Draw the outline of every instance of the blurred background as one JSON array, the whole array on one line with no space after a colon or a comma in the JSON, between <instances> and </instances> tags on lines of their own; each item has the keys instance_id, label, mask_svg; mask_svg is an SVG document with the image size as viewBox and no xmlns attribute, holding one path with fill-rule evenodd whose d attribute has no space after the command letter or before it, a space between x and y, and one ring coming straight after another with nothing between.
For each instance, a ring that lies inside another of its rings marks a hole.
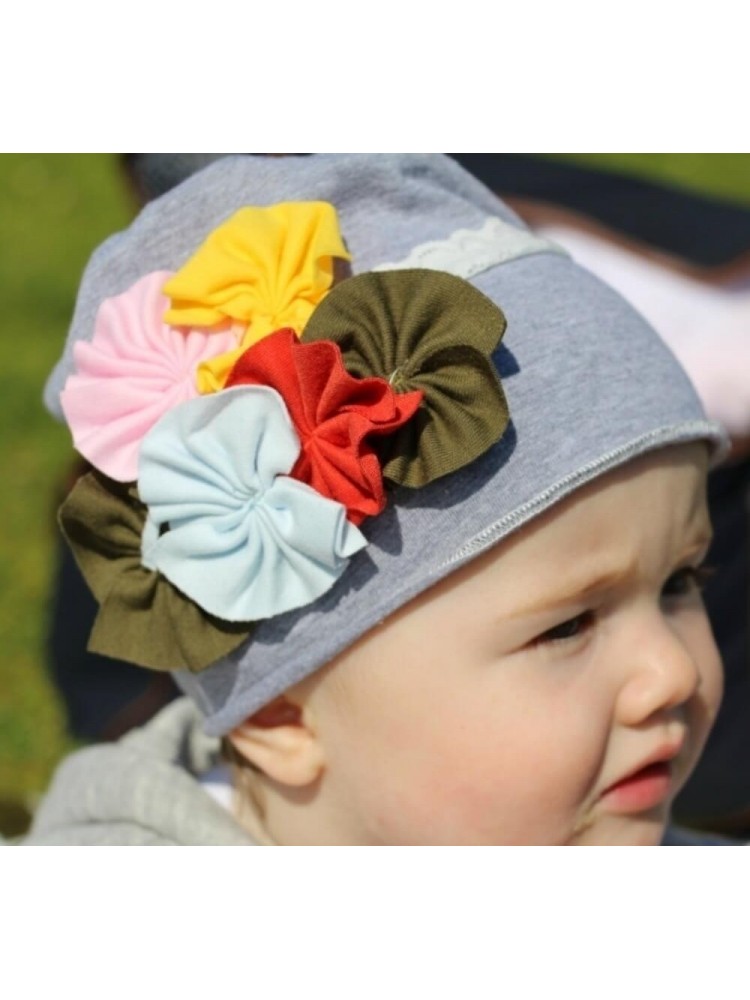
<instances>
[{"instance_id":1,"label":"blurred background","mask_svg":"<svg viewBox=\"0 0 750 1000\"><path fill-rule=\"evenodd\" d=\"M41 402L42 386L62 347L80 276L89 254L105 237L126 225L137 209L137 193L126 173L123 159L115 154L4 154L0 156L0 296L5 333L0 339L0 451L2 471L0 553L0 834L13 837L22 831L59 758L85 738L72 735L61 698L51 679L47 648L50 616L50 596L57 558L55 512L73 473L74 458L67 430L50 419ZM676 191L711 197L713 202L750 209L750 154L552 154L537 159L585 167L669 186Z\"/></svg>"},{"instance_id":2,"label":"blurred background","mask_svg":"<svg viewBox=\"0 0 750 1000\"><path fill-rule=\"evenodd\" d=\"M0 296L6 333L0 339L0 466L2 470L0 552L0 832L11 835L24 820L24 813L43 789L57 760L71 747L60 702L49 680L44 649L55 546L55 511L73 455L67 430L53 421L41 406L41 388L63 344L81 272L92 249L110 233L126 225L135 208L116 156L81 154L4 154L0 156Z\"/></svg>"}]
</instances>

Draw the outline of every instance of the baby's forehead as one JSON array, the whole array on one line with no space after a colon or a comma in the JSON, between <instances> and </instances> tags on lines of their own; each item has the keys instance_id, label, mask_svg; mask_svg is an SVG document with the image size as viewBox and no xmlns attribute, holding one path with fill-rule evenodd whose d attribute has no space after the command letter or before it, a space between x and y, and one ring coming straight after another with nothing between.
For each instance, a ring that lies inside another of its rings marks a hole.
<instances>
[{"instance_id":1,"label":"baby's forehead","mask_svg":"<svg viewBox=\"0 0 750 1000\"><path fill-rule=\"evenodd\" d=\"M700 442L664 448L633 460L580 489L533 520L459 572L451 585L454 595L465 593L502 595L502 604L513 605L517 596L554 599L561 590L583 589L609 577L622 576L642 564L669 565L708 545L711 530L706 497L708 448Z\"/></svg>"}]
</instances>

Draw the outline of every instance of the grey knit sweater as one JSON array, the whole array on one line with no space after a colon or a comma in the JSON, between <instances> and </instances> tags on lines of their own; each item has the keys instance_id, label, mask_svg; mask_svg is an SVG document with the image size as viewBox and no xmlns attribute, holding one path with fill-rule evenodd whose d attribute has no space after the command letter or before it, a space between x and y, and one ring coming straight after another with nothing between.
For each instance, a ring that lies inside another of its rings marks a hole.
<instances>
[{"instance_id":1,"label":"grey knit sweater","mask_svg":"<svg viewBox=\"0 0 750 1000\"><path fill-rule=\"evenodd\" d=\"M196 779L218 763L219 741L203 734L199 714L187 698L172 703L146 726L130 734L117 743L93 746L76 752L62 763L35 817L31 832L23 843L27 846L54 845L133 845L245 846L254 844L246 832L221 805L214 801Z\"/></svg>"}]
</instances>

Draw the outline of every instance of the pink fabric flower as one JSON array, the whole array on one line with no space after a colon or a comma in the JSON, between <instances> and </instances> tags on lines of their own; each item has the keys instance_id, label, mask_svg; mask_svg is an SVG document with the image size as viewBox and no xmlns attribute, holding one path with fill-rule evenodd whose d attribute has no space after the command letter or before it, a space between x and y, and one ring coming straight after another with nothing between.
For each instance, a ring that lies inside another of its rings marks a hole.
<instances>
[{"instance_id":1,"label":"pink fabric flower","mask_svg":"<svg viewBox=\"0 0 750 1000\"><path fill-rule=\"evenodd\" d=\"M97 313L92 342L79 341L74 348L76 372L69 377L60 398L77 449L91 464L114 480L128 483L137 479L140 442L163 414L178 404L197 395L196 374L199 363L238 347L237 333L231 330L210 332L166 325L162 318L169 304L161 289L172 274L163 271L148 274L120 295L104 300Z\"/></svg>"}]
</instances>

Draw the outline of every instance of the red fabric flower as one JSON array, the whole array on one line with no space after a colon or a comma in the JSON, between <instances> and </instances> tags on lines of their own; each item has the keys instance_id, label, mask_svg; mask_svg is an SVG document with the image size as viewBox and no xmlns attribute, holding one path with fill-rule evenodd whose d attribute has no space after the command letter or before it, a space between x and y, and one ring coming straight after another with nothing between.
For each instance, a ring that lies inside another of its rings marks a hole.
<instances>
[{"instance_id":1,"label":"red fabric flower","mask_svg":"<svg viewBox=\"0 0 750 1000\"><path fill-rule=\"evenodd\" d=\"M382 512L385 502L380 460L368 440L369 436L389 434L398 429L416 413L423 396L422 391L397 394L384 379L377 377L355 378L345 370L339 346L326 340L302 344L291 329L282 329L268 336L249 348L237 361L226 383L226 388L244 384L264 385L275 389L284 400L301 442L301 453L290 475L314 488L321 494L346 506L349 520L358 526L365 518Z\"/></svg>"}]
</instances>

